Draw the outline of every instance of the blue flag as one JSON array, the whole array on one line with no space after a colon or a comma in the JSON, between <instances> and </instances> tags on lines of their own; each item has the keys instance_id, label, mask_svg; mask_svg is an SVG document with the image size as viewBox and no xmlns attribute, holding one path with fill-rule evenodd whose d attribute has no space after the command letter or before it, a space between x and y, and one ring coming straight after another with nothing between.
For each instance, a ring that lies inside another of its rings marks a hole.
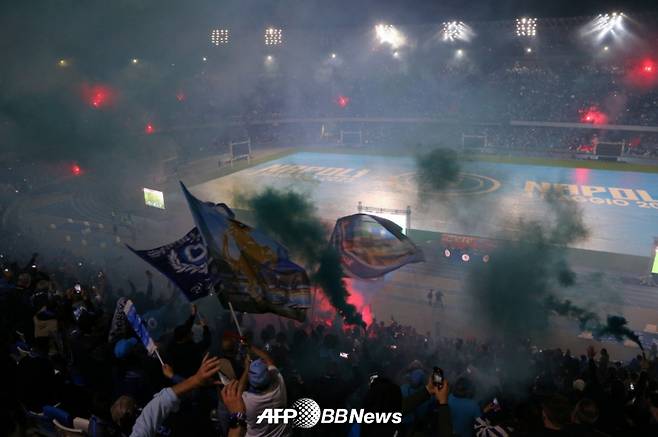
<instances>
[{"instance_id":1,"label":"blue flag","mask_svg":"<svg viewBox=\"0 0 658 437\"><path fill-rule=\"evenodd\" d=\"M194 301L210 294L214 287L214 282L209 273L209 259L205 244L197 227L193 229L180 239L167 245L148 250L136 250L129 246L128 248L163 274L179 287L189 301Z\"/></svg>"},{"instance_id":2,"label":"blue flag","mask_svg":"<svg viewBox=\"0 0 658 437\"><path fill-rule=\"evenodd\" d=\"M157 349L155 343L150 335L146 326L137 312L131 300L127 300L123 308L123 312L125 315L127 320L137 336L145 347L149 355L153 355Z\"/></svg>"},{"instance_id":3,"label":"blue flag","mask_svg":"<svg viewBox=\"0 0 658 437\"><path fill-rule=\"evenodd\" d=\"M133 252L167 277L181 290L189 301L194 301L212 293L216 284L217 278L211 276L209 271L210 259L203 239L197 228L193 229L180 239L167 245L147 250L136 250L131 247L127 246ZM233 211L226 205L222 203L218 204L206 203L205 205L218 213L230 218L235 218Z\"/></svg>"},{"instance_id":4,"label":"blue flag","mask_svg":"<svg viewBox=\"0 0 658 437\"><path fill-rule=\"evenodd\" d=\"M256 313L272 312L283 316L301 320L305 319L305 312L310 306L310 282L305 270L290 260L286 248L266 235L218 211L214 208L194 197L181 182L182 188L198 229L205 243L211 263L209 268L212 277L216 278L219 288L218 298L225 306L230 301L237 311Z\"/></svg>"},{"instance_id":5,"label":"blue flag","mask_svg":"<svg viewBox=\"0 0 658 437\"><path fill-rule=\"evenodd\" d=\"M389 220L374 215L362 214L355 214L337 219L331 238L331 243L339 253L344 270L352 276L363 278L376 278L410 263L423 262L424 258L422 251L403 233L401 227Z\"/></svg>"}]
</instances>

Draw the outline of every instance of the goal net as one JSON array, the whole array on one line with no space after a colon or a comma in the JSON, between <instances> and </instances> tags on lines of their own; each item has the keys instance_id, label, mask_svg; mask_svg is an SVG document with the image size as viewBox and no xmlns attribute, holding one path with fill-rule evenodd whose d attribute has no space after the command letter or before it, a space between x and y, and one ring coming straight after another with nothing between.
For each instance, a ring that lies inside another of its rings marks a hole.
<instances>
[{"instance_id":1,"label":"goal net","mask_svg":"<svg viewBox=\"0 0 658 437\"><path fill-rule=\"evenodd\" d=\"M485 135L466 134L462 134L462 149L483 149L487 147L487 136Z\"/></svg>"},{"instance_id":2,"label":"goal net","mask_svg":"<svg viewBox=\"0 0 658 437\"><path fill-rule=\"evenodd\" d=\"M600 157L609 158L615 158L619 157L623 154L624 150L625 142L607 142L599 141L595 147L594 154Z\"/></svg>"},{"instance_id":3,"label":"goal net","mask_svg":"<svg viewBox=\"0 0 658 437\"><path fill-rule=\"evenodd\" d=\"M341 130L340 141L341 145L359 145L363 144L362 131L347 131Z\"/></svg>"},{"instance_id":4,"label":"goal net","mask_svg":"<svg viewBox=\"0 0 658 437\"><path fill-rule=\"evenodd\" d=\"M230 163L231 167L235 161L242 160L246 159L249 163L252 157L251 142L250 137L245 140L241 141L230 141L229 146Z\"/></svg>"}]
</instances>

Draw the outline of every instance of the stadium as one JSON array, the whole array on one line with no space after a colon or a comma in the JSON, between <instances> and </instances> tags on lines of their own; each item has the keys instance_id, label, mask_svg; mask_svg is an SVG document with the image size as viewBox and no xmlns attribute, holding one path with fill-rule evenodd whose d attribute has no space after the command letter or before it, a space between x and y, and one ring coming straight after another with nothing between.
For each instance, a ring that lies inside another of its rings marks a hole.
<instances>
[{"instance_id":1,"label":"stadium","mask_svg":"<svg viewBox=\"0 0 658 437\"><path fill-rule=\"evenodd\" d=\"M0 66L0 190L1 338L7 404L0 424L4 435L27 436L361 436L654 435L658 427L658 8L650 2L505 2L495 9L484 2L374 1L284 2L88 2L85 6L69 0L56 4L0 5L0 42L7 61Z\"/></svg>"}]
</instances>

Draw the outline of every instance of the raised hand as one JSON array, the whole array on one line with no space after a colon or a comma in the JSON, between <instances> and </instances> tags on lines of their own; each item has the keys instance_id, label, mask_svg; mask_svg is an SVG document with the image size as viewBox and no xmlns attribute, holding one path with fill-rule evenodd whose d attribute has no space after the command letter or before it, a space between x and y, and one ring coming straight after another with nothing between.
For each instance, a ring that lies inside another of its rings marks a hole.
<instances>
[{"instance_id":1,"label":"raised hand","mask_svg":"<svg viewBox=\"0 0 658 437\"><path fill-rule=\"evenodd\" d=\"M165 363L162 367L162 371L164 376L169 379L172 379L174 375L174 368L169 365Z\"/></svg>"},{"instance_id":2,"label":"raised hand","mask_svg":"<svg viewBox=\"0 0 658 437\"><path fill-rule=\"evenodd\" d=\"M213 385L217 385L220 383L214 379L220 369L220 363L218 357L210 357L208 353L206 353L203 359L200 367L197 372L193 377L197 386L201 387Z\"/></svg>"},{"instance_id":3,"label":"raised hand","mask_svg":"<svg viewBox=\"0 0 658 437\"><path fill-rule=\"evenodd\" d=\"M240 390L238 381L232 381L221 390L221 395L223 402L226 406L230 413L244 413L246 409L244 402L243 402L241 390Z\"/></svg>"}]
</instances>

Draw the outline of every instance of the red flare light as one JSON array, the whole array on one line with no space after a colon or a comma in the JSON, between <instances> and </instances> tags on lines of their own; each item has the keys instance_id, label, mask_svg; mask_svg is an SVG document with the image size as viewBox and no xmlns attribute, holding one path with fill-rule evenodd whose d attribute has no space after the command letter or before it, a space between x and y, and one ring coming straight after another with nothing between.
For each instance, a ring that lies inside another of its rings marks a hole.
<instances>
[{"instance_id":1,"label":"red flare light","mask_svg":"<svg viewBox=\"0 0 658 437\"><path fill-rule=\"evenodd\" d=\"M374 320L374 316L371 303L372 297L363 290L358 290L356 286L357 282L350 278L343 278L344 284L349 294L347 297L347 303L355 306L358 313L360 313L363 320L368 326L372 324ZM329 301L324 292L320 289L315 289L314 317L313 320L314 323L322 323L331 327L336 316L336 310ZM344 325L343 330L351 329L350 325Z\"/></svg>"},{"instance_id":2,"label":"red flare light","mask_svg":"<svg viewBox=\"0 0 658 437\"><path fill-rule=\"evenodd\" d=\"M79 176L82 174L82 170L80 166L77 164L72 164L70 168L71 174L74 176Z\"/></svg>"},{"instance_id":3,"label":"red flare light","mask_svg":"<svg viewBox=\"0 0 658 437\"><path fill-rule=\"evenodd\" d=\"M637 61L627 74L627 80L630 84L640 88L653 88L658 86L658 62L651 58L647 58Z\"/></svg>"},{"instance_id":4,"label":"red flare light","mask_svg":"<svg viewBox=\"0 0 658 437\"><path fill-rule=\"evenodd\" d=\"M581 111L581 123L600 124L607 124L608 120L607 115L594 106L589 108Z\"/></svg>"},{"instance_id":5,"label":"red flare light","mask_svg":"<svg viewBox=\"0 0 658 437\"><path fill-rule=\"evenodd\" d=\"M349 97L340 95L337 99L337 104L342 108L346 108L349 104L350 100Z\"/></svg>"},{"instance_id":6,"label":"red flare light","mask_svg":"<svg viewBox=\"0 0 658 437\"><path fill-rule=\"evenodd\" d=\"M645 59L641 62L641 66L640 68L642 73L646 75L651 76L656 72L656 62L651 59Z\"/></svg>"},{"instance_id":7,"label":"red flare light","mask_svg":"<svg viewBox=\"0 0 658 437\"><path fill-rule=\"evenodd\" d=\"M155 132L155 130L154 126L150 123L148 123L145 127L145 133L150 135L151 134Z\"/></svg>"},{"instance_id":8,"label":"red flare light","mask_svg":"<svg viewBox=\"0 0 658 437\"><path fill-rule=\"evenodd\" d=\"M106 106L110 104L113 96L113 92L109 87L102 85L96 85L90 86L85 84L82 91L84 100L93 108L101 108Z\"/></svg>"}]
</instances>

